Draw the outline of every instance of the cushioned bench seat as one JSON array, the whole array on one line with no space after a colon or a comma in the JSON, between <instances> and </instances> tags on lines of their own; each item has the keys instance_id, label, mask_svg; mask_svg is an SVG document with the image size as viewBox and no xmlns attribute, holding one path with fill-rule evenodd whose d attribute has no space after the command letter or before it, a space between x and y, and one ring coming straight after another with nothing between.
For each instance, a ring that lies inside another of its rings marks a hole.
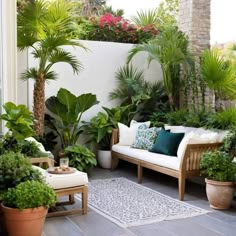
<instances>
[{"instance_id":1,"label":"cushioned bench seat","mask_svg":"<svg viewBox=\"0 0 236 236\"><path fill-rule=\"evenodd\" d=\"M125 155L129 156L131 158L137 159L141 161L144 161L161 166L176 170L179 170L180 166L180 159L175 156L170 156L162 154L153 153L146 150L140 149L136 149L129 146L124 146L117 144L112 146L112 151Z\"/></svg>"}]
</instances>

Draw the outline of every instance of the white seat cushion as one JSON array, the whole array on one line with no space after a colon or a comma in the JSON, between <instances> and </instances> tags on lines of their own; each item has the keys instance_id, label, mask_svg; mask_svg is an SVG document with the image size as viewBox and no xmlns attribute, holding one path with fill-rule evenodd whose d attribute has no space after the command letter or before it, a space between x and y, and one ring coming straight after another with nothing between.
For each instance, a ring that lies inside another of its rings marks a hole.
<instances>
[{"instance_id":1,"label":"white seat cushion","mask_svg":"<svg viewBox=\"0 0 236 236\"><path fill-rule=\"evenodd\" d=\"M141 160L154 164L172 169L177 170L179 170L180 163L180 159L175 156L171 156L155 153L150 152L146 150L140 149L136 149L129 146L124 146L117 144L112 146L112 150L116 152L120 153L136 159Z\"/></svg>"},{"instance_id":2,"label":"white seat cushion","mask_svg":"<svg viewBox=\"0 0 236 236\"><path fill-rule=\"evenodd\" d=\"M54 189L59 189L73 187L84 185L85 185L89 182L88 181L87 173L76 171L75 173L69 174L53 174L49 173L45 170L37 166L33 166L34 168L39 170L43 175L45 177L45 181L48 185Z\"/></svg>"}]
</instances>

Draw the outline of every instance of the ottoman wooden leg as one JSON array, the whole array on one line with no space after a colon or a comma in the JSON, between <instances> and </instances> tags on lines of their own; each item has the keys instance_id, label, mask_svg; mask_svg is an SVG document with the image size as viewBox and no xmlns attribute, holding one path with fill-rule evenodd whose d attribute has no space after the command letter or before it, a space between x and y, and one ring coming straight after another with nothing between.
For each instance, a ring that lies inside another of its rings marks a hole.
<instances>
[{"instance_id":1,"label":"ottoman wooden leg","mask_svg":"<svg viewBox=\"0 0 236 236\"><path fill-rule=\"evenodd\" d=\"M82 207L83 211L82 209L82 214L87 214L87 208L88 194L88 187L86 186L84 186L82 194Z\"/></svg>"}]
</instances>

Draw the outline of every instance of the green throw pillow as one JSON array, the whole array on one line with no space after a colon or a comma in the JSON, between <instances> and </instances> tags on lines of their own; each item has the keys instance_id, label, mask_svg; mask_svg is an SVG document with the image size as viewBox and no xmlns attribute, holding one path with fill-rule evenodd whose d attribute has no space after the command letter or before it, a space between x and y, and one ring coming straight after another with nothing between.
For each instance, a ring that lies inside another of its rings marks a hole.
<instances>
[{"instance_id":1,"label":"green throw pillow","mask_svg":"<svg viewBox=\"0 0 236 236\"><path fill-rule=\"evenodd\" d=\"M153 152L167 155L172 156L177 156L177 153L178 147L185 134L186 133L172 133L162 129L159 133L155 142L151 150L149 151Z\"/></svg>"},{"instance_id":2,"label":"green throw pillow","mask_svg":"<svg viewBox=\"0 0 236 236\"><path fill-rule=\"evenodd\" d=\"M133 148L137 148L140 149L149 150L151 149L157 137L158 133L160 130L160 128L155 127L149 128L145 125L146 126L142 125L138 128L134 143L132 145Z\"/></svg>"}]
</instances>

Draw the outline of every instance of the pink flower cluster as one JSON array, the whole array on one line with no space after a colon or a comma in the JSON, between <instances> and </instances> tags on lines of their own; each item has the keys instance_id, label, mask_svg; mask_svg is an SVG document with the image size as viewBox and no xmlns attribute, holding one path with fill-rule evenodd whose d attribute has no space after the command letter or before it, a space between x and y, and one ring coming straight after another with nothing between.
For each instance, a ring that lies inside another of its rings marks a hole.
<instances>
[{"instance_id":1,"label":"pink flower cluster","mask_svg":"<svg viewBox=\"0 0 236 236\"><path fill-rule=\"evenodd\" d=\"M103 26L105 24L110 25L114 24L115 25L121 21L122 19L122 17L115 17L110 13L106 13L105 15L101 16L100 20L99 18L100 24L100 26Z\"/></svg>"},{"instance_id":2,"label":"pink flower cluster","mask_svg":"<svg viewBox=\"0 0 236 236\"><path fill-rule=\"evenodd\" d=\"M156 36L158 32L154 25L149 25L145 27L142 27L136 26L132 24L127 20L123 18L118 16L114 16L110 13L107 13L97 19L93 18L90 19L94 26L93 30L88 37L89 39L105 41L121 42L128 43L139 43L147 40L152 38Z\"/></svg>"}]
</instances>

